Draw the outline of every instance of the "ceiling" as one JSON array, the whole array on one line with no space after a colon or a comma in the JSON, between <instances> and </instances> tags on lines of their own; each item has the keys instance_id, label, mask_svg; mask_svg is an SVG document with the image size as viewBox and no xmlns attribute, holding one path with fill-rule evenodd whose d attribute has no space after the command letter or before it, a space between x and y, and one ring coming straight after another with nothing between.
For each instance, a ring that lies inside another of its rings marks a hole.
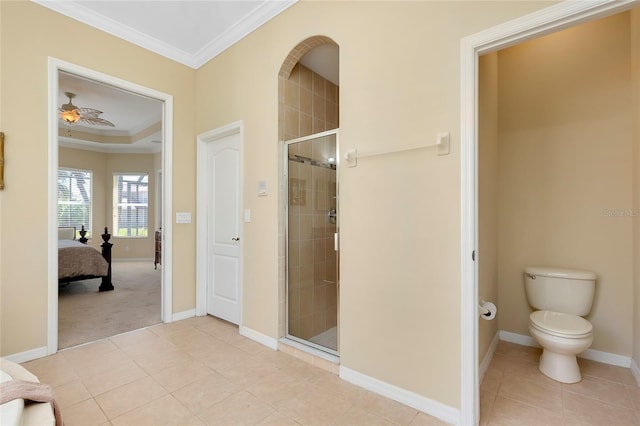
<instances>
[{"instance_id":1,"label":"ceiling","mask_svg":"<svg viewBox=\"0 0 640 426\"><path fill-rule=\"evenodd\" d=\"M195 69L201 66L298 1L296 0L156 0L134 1L96 0L32 0L33 2ZM64 93L69 92L77 94L72 103L79 107L90 107L104 112L99 117L114 123L115 127L85 125L81 121L71 126L60 120L60 145L106 152L161 152L161 128L162 103L106 85L75 76L61 73L59 80L59 105L70 102ZM338 46L323 45L310 52L299 62L338 85Z\"/></svg>"},{"instance_id":2,"label":"ceiling","mask_svg":"<svg viewBox=\"0 0 640 426\"><path fill-rule=\"evenodd\" d=\"M156 153L161 151L162 147L161 123L163 106L161 101L149 98L91 80L66 73L60 72L58 78L58 106L70 102L64 92L70 92L76 95L72 100L73 105L79 108L92 108L103 112L99 117L111 122L115 127L87 125L80 121L74 124L69 124L59 119L59 142L60 146L110 153Z\"/></svg>"},{"instance_id":3,"label":"ceiling","mask_svg":"<svg viewBox=\"0 0 640 426\"><path fill-rule=\"evenodd\" d=\"M140 46L161 55L196 69L216 56L295 3L297 0L149 0L143 1L87 0L31 0L38 4Z\"/></svg>"}]
</instances>

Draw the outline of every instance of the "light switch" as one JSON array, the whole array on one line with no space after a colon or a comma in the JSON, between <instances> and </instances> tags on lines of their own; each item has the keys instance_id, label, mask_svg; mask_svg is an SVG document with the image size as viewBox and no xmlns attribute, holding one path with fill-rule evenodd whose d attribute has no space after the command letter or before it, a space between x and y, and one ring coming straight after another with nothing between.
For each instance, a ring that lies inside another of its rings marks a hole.
<instances>
[{"instance_id":1,"label":"light switch","mask_svg":"<svg viewBox=\"0 0 640 426\"><path fill-rule=\"evenodd\" d=\"M185 224L191 223L191 212L176 212L176 223L180 223Z\"/></svg>"},{"instance_id":2,"label":"light switch","mask_svg":"<svg viewBox=\"0 0 640 426\"><path fill-rule=\"evenodd\" d=\"M247 223L251 222L251 213L250 209L244 209L244 222Z\"/></svg>"},{"instance_id":3,"label":"light switch","mask_svg":"<svg viewBox=\"0 0 640 426\"><path fill-rule=\"evenodd\" d=\"M262 180L258 182L257 189L257 195L260 196L266 196L267 194L267 182L266 180Z\"/></svg>"}]
</instances>

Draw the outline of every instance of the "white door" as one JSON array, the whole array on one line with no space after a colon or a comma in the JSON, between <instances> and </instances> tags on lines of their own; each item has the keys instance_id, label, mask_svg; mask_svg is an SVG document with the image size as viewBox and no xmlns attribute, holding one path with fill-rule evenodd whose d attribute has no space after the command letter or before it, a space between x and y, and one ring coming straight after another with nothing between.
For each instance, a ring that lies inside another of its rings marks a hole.
<instances>
[{"instance_id":1,"label":"white door","mask_svg":"<svg viewBox=\"0 0 640 426\"><path fill-rule=\"evenodd\" d=\"M236 324L240 323L240 273L241 269L240 224L240 135L236 133L221 138L214 142L208 143L207 156L209 174L208 178L207 223L207 313Z\"/></svg>"}]
</instances>

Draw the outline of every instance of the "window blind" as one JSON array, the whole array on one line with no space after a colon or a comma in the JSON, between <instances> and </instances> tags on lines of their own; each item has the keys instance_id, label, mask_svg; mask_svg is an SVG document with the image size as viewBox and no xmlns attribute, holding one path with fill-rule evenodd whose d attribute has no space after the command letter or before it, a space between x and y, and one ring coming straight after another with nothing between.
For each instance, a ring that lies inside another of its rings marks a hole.
<instances>
[{"instance_id":1,"label":"window blind","mask_svg":"<svg viewBox=\"0 0 640 426\"><path fill-rule=\"evenodd\" d=\"M114 230L114 235L118 237L148 237L148 203L149 199L148 194L148 174L141 174L129 173L127 174L114 174L114 194L113 198L114 202L113 214L114 220L113 226Z\"/></svg>"},{"instance_id":2,"label":"window blind","mask_svg":"<svg viewBox=\"0 0 640 426\"><path fill-rule=\"evenodd\" d=\"M92 219L92 172L85 170L59 168L58 173L58 227L76 227L76 238L78 238L80 230L83 224L87 233L86 237L91 237Z\"/></svg>"}]
</instances>

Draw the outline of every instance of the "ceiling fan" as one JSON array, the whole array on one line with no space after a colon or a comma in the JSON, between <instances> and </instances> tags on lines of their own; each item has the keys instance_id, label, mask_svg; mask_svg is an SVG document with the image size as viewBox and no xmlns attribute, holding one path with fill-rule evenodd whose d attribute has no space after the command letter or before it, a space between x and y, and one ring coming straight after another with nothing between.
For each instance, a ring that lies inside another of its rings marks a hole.
<instances>
[{"instance_id":1,"label":"ceiling fan","mask_svg":"<svg viewBox=\"0 0 640 426\"><path fill-rule=\"evenodd\" d=\"M60 118L68 124L74 124L80 121L92 125L110 126L115 127L113 123L99 117L99 115L103 112L92 108L80 108L72 104L72 100L76 95L71 92L65 92L65 96L69 97L69 101L67 104L63 104L59 109Z\"/></svg>"}]
</instances>

